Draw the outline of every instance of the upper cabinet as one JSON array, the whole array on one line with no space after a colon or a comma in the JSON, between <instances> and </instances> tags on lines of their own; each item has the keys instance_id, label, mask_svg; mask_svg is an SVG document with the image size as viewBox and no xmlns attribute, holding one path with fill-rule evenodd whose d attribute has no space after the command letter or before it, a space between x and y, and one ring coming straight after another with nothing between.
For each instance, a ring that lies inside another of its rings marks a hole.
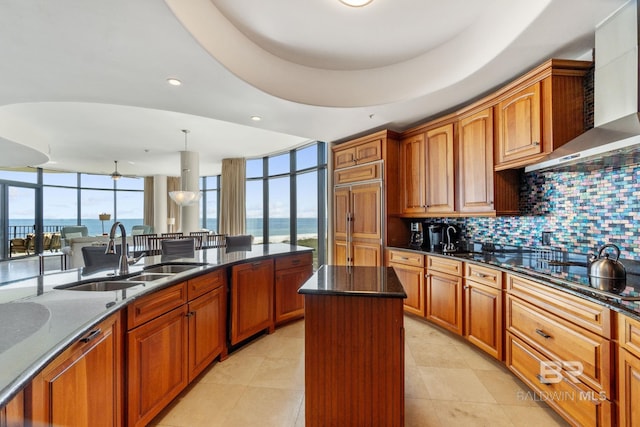
<instances>
[{"instance_id":1,"label":"upper cabinet","mask_svg":"<svg viewBox=\"0 0 640 427\"><path fill-rule=\"evenodd\" d=\"M452 213L455 209L454 200L454 123L448 123L439 126L423 129L404 139L401 144L401 179L403 214L435 214Z\"/></svg>"},{"instance_id":2,"label":"upper cabinet","mask_svg":"<svg viewBox=\"0 0 640 427\"><path fill-rule=\"evenodd\" d=\"M353 145L350 144L345 147L336 147L333 154L334 170L357 165L373 162L382 159L382 138L377 138L372 140L363 142Z\"/></svg>"},{"instance_id":3,"label":"upper cabinet","mask_svg":"<svg viewBox=\"0 0 640 427\"><path fill-rule=\"evenodd\" d=\"M580 134L585 130L584 98L584 76L591 66L591 62L581 61L549 60L492 95L495 105L496 128L495 143L495 169L499 170L522 167L534 163Z\"/></svg>"}]
</instances>

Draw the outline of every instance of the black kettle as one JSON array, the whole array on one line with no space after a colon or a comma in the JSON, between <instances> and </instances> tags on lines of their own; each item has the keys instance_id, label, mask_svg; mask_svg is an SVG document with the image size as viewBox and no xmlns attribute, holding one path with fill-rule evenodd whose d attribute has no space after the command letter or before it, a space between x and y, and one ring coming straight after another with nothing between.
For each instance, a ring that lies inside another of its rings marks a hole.
<instances>
[{"instance_id":1,"label":"black kettle","mask_svg":"<svg viewBox=\"0 0 640 427\"><path fill-rule=\"evenodd\" d=\"M591 286L598 289L611 292L619 293L623 291L626 285L626 270L622 263L618 261L620 254L620 250L615 244L605 244L599 250L597 257L592 256L588 271L589 275L589 281ZM609 254L602 252L607 248L613 248L616 252L616 256L615 260L609 258Z\"/></svg>"}]
</instances>

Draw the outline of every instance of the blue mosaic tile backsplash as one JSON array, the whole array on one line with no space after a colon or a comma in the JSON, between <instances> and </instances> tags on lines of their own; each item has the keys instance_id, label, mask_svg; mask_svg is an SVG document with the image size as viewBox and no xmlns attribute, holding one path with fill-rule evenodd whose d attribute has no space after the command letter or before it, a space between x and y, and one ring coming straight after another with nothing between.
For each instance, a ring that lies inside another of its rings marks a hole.
<instances>
[{"instance_id":1,"label":"blue mosaic tile backsplash","mask_svg":"<svg viewBox=\"0 0 640 427\"><path fill-rule=\"evenodd\" d=\"M572 252L583 253L596 252L599 247L607 243L617 244L621 251L621 258L640 260L640 164L618 168L610 168L589 172L533 172L524 175L521 190L521 216L513 217L448 219L461 226L467 239L523 246L540 246L542 231L552 232L551 245Z\"/></svg>"}]
</instances>

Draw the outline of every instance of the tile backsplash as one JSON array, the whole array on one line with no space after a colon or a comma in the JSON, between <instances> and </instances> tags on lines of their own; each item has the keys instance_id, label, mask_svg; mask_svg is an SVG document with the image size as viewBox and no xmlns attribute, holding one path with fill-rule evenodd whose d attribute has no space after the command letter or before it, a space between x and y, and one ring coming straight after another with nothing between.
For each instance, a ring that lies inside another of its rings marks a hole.
<instances>
[{"instance_id":1,"label":"tile backsplash","mask_svg":"<svg viewBox=\"0 0 640 427\"><path fill-rule=\"evenodd\" d=\"M621 258L640 260L640 164L616 168L608 168L590 172L532 172L524 175L520 194L521 216L489 218L461 218L448 220L461 226L467 239L525 246L541 246L542 231L551 232L551 245L572 252L585 253L594 252L605 243L614 243L621 249Z\"/></svg>"}]
</instances>

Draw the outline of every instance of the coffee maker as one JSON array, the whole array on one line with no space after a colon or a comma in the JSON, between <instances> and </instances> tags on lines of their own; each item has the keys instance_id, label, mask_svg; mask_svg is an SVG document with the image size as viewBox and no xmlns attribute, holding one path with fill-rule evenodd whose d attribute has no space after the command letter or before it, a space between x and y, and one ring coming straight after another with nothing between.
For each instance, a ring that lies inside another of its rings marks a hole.
<instances>
[{"instance_id":1,"label":"coffee maker","mask_svg":"<svg viewBox=\"0 0 640 427\"><path fill-rule=\"evenodd\" d=\"M428 228L429 246L429 250L433 252L442 252L443 246L443 224L434 223L429 225Z\"/></svg>"},{"instance_id":2,"label":"coffee maker","mask_svg":"<svg viewBox=\"0 0 640 427\"><path fill-rule=\"evenodd\" d=\"M424 242L423 226L422 222L410 222L410 236L409 247L415 249L421 249Z\"/></svg>"}]
</instances>

